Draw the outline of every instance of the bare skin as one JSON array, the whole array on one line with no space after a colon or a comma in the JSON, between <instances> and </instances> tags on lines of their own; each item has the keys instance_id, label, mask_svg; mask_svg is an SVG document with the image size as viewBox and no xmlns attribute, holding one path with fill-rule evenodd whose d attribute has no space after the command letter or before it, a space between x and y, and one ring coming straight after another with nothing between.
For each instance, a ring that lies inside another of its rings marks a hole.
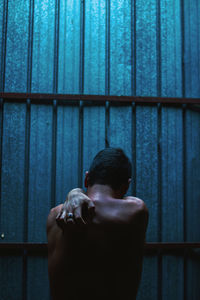
<instances>
[{"instance_id":1,"label":"bare skin","mask_svg":"<svg viewBox=\"0 0 200 300\"><path fill-rule=\"evenodd\" d=\"M63 209L63 205L60 205L51 210L47 223L48 251L48 260L50 287L53 300L65 299L76 300L82 299L95 300L102 299L106 300L117 299L132 300L136 298L142 271L142 264L145 235L148 221L148 211L143 201L137 198L132 197L120 198L120 192L113 191L109 186L101 185L95 185L87 189L87 195L92 201L92 207L95 206L95 212L91 222L83 225L76 225L65 222L66 226L58 226L58 220L56 218Z\"/></svg>"}]
</instances>

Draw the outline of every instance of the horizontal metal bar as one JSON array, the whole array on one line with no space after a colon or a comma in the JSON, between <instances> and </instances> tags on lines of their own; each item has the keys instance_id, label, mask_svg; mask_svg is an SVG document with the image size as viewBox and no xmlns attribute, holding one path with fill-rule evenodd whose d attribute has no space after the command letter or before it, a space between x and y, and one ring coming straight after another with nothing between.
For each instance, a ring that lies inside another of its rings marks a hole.
<instances>
[{"instance_id":1,"label":"horizontal metal bar","mask_svg":"<svg viewBox=\"0 0 200 300\"><path fill-rule=\"evenodd\" d=\"M145 249L154 250L164 250L183 249L200 249L200 242L198 243L191 243L185 242L187 243L146 243L145 245ZM0 250L9 250L13 249L20 250L47 250L47 243L0 243Z\"/></svg>"},{"instance_id":2,"label":"horizontal metal bar","mask_svg":"<svg viewBox=\"0 0 200 300\"><path fill-rule=\"evenodd\" d=\"M0 98L3 98L5 100L16 101L20 101L28 99L31 99L37 101L46 100L50 100L73 101L92 101L103 102L107 101L114 102L122 102L129 103L127 102L144 103L153 104L157 103L176 104L200 104L200 98L194 98L162 97L152 97L130 96L126 96L104 95L94 95L72 94L56 94L34 93L7 93L1 92L0 94Z\"/></svg>"}]
</instances>

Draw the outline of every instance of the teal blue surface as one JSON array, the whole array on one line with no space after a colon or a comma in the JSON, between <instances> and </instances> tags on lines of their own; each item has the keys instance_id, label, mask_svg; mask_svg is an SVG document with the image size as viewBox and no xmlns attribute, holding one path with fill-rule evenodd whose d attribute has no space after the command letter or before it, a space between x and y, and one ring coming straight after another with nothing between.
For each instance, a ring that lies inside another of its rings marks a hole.
<instances>
[{"instance_id":1,"label":"teal blue surface","mask_svg":"<svg viewBox=\"0 0 200 300\"><path fill-rule=\"evenodd\" d=\"M96 153L107 145L123 148L133 163L133 178L128 194L134 194L145 201L149 209L149 225L146 238L147 242L199 242L200 234L199 212L200 204L200 112L190 107L158 105L142 105L82 102L62 104L31 103L30 116L25 103L4 103L1 115L1 135L0 234L5 234L1 242L46 242L46 218L51 207L64 201L68 192L73 188L84 184L84 175ZM99 94L174 97L200 97L200 20L200 5L198 0L187 1L175 0L122 0L118 1L38 0L1 0L0 5L0 91L17 92L88 94ZM199 280L200 276L199 253L194 251L186 256L180 255L145 256L141 285L137 300L200 300ZM43 257L27 257L27 266L20 257L7 256L0 258L0 299L16 300L25 295L24 300L49 299L47 260Z\"/></svg>"}]
</instances>

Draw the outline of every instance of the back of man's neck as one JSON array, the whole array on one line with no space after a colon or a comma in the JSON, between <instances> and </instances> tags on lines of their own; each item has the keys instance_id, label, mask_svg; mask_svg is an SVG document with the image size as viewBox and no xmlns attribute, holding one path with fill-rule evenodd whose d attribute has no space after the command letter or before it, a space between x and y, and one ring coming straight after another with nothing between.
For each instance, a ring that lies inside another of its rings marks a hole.
<instances>
[{"instance_id":1,"label":"back of man's neck","mask_svg":"<svg viewBox=\"0 0 200 300\"><path fill-rule=\"evenodd\" d=\"M109 186L108 185L94 184L93 186L89 186L87 190L87 194L90 198L95 200L99 200L103 198L107 200L112 199L120 199L124 196L120 195L117 191L115 191Z\"/></svg>"}]
</instances>

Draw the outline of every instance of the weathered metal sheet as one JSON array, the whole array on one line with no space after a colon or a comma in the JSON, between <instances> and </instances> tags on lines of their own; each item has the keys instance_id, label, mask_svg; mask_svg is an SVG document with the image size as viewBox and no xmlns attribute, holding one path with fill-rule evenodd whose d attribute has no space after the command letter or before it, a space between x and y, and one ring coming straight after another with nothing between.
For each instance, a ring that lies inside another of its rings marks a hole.
<instances>
[{"instance_id":1,"label":"weathered metal sheet","mask_svg":"<svg viewBox=\"0 0 200 300\"><path fill-rule=\"evenodd\" d=\"M4 112L3 119L4 117L3 135L2 158L1 192L1 215L0 219L1 225L1 232L4 236L3 241L8 242L23 242L24 210L24 177L25 159L24 161L25 153L25 104L16 104L4 103Z\"/></svg>"},{"instance_id":2,"label":"weathered metal sheet","mask_svg":"<svg viewBox=\"0 0 200 300\"><path fill-rule=\"evenodd\" d=\"M28 214L28 242L46 242L46 235L45 231L46 225L46 219L48 215L51 205L51 176L52 154L52 106L44 105L46 106L32 104L31 107L30 136L30 144L29 187Z\"/></svg>"},{"instance_id":3,"label":"weathered metal sheet","mask_svg":"<svg viewBox=\"0 0 200 300\"><path fill-rule=\"evenodd\" d=\"M172 108L164 107L161 111L161 147L162 159L161 163L162 177L161 181L162 191L161 203L162 203L161 221L162 227L162 241L167 242L184 241L184 230L183 226L184 222L184 176L183 178L184 167L183 146L184 148L183 135L183 114L181 108ZM160 60L161 80L161 96L165 96L170 97L175 95L179 97L183 97L182 60L182 42L181 3L179 0L175 1L168 1L162 0L160 4L160 34L161 42L160 46L161 56ZM182 257L164 256L162 263L162 293L163 299L183 299L184 289L184 265Z\"/></svg>"},{"instance_id":4,"label":"weathered metal sheet","mask_svg":"<svg viewBox=\"0 0 200 300\"><path fill-rule=\"evenodd\" d=\"M159 232L158 215L158 186L159 182L158 173L158 159L157 146L158 148L157 133L158 120L157 113L157 107L145 108L147 107L136 107L136 114L137 117L136 122L136 185L136 196L144 200L149 210L149 226L147 236L147 241L158 241L159 237L158 232Z\"/></svg>"},{"instance_id":5,"label":"weathered metal sheet","mask_svg":"<svg viewBox=\"0 0 200 300\"><path fill-rule=\"evenodd\" d=\"M200 208L200 192L199 188L200 184L200 158L199 160L200 154L200 112L186 111L186 117L185 121L187 125L185 134L186 136L186 190L186 235L187 241L191 241L199 240L200 236L199 216L198 212Z\"/></svg>"},{"instance_id":6,"label":"weathered metal sheet","mask_svg":"<svg viewBox=\"0 0 200 300\"><path fill-rule=\"evenodd\" d=\"M56 160L56 204L60 204L64 202L66 198L68 192L72 189L78 186L79 167L78 163L79 151L79 106L77 105L70 106L68 105L64 106L58 105L57 124L57 137Z\"/></svg>"},{"instance_id":7,"label":"weathered metal sheet","mask_svg":"<svg viewBox=\"0 0 200 300\"><path fill-rule=\"evenodd\" d=\"M158 216L158 206L157 201L158 197L157 180L157 174L158 170L154 166L158 166L157 147L157 109L149 107L140 107L136 107L136 195L145 201L150 208L150 225L152 221L152 224L155 233L151 232L151 236L155 241L159 229L157 228ZM156 1L136 1L134 15L135 19L135 47L134 51L135 69L135 87L134 87L136 95L157 95L157 75L157 29L156 31L157 20ZM146 274L143 274L138 299L155 299L158 291L158 273L157 258L153 256L150 260L148 257L145 261ZM149 277L152 280L145 280Z\"/></svg>"},{"instance_id":8,"label":"weathered metal sheet","mask_svg":"<svg viewBox=\"0 0 200 300\"><path fill-rule=\"evenodd\" d=\"M53 182L52 181L52 124L53 110L51 105L40 106L33 104L31 106L30 133L30 145L29 174L29 186L28 209L28 242L46 242L46 222L49 211L51 207L52 197L51 190ZM40 298L46 298L49 292L48 289L47 278L48 274L47 265L47 261L43 259L28 257L27 264L27 295L28 299L35 299L36 295ZM41 288L43 282L45 288Z\"/></svg>"},{"instance_id":9,"label":"weathered metal sheet","mask_svg":"<svg viewBox=\"0 0 200 300\"><path fill-rule=\"evenodd\" d=\"M85 106L83 109L83 139L82 148L83 165L82 170L83 168L83 181L85 176L85 172L89 169L91 163L96 154L101 150L105 148L105 110L104 106L95 106L97 107L89 106ZM84 180L83 182L83 187L84 185Z\"/></svg>"},{"instance_id":10,"label":"weathered metal sheet","mask_svg":"<svg viewBox=\"0 0 200 300\"><path fill-rule=\"evenodd\" d=\"M1 207L0 212L1 238L1 242L22 242L24 237L24 176L25 132L25 104L12 104L6 103L4 106L4 113L3 117L4 119L3 134L2 157L2 163L1 168L2 172L1 177ZM6 255L0 258L0 284L1 286L0 299L9 299L13 300L17 297L22 299L22 258L14 256L14 257Z\"/></svg>"},{"instance_id":11,"label":"weathered metal sheet","mask_svg":"<svg viewBox=\"0 0 200 300\"><path fill-rule=\"evenodd\" d=\"M105 57L106 53L105 51L106 43L105 38L106 12L105 1L100 1L93 0L89 1L85 1L85 39L84 50L85 54L84 59L84 94L105 94Z\"/></svg>"},{"instance_id":12,"label":"weathered metal sheet","mask_svg":"<svg viewBox=\"0 0 200 300\"><path fill-rule=\"evenodd\" d=\"M33 35L32 70L32 79L31 88L32 92L41 92L53 93L53 82L54 60L54 45L55 7L55 0L34 0L34 14Z\"/></svg>"},{"instance_id":13,"label":"weathered metal sheet","mask_svg":"<svg viewBox=\"0 0 200 300\"><path fill-rule=\"evenodd\" d=\"M183 134L182 111L180 108L174 109L165 107L162 111L162 141L161 145L162 157L162 241L167 242L184 241L184 230L183 226L184 222L184 197L183 190L184 192L183 171ZM184 286L183 284L184 280L183 259L182 257L167 256L163 258L163 299L183 299Z\"/></svg>"},{"instance_id":14,"label":"weathered metal sheet","mask_svg":"<svg viewBox=\"0 0 200 300\"><path fill-rule=\"evenodd\" d=\"M1 256L0 259L0 288L1 286L0 294L1 300L5 300L8 299L12 300L19 299L23 299L22 296L23 294L22 285L23 287L22 276L23 267L22 262L22 257L12 256Z\"/></svg>"},{"instance_id":15,"label":"weathered metal sheet","mask_svg":"<svg viewBox=\"0 0 200 300\"><path fill-rule=\"evenodd\" d=\"M136 47L135 51L136 59L135 63L136 65L136 95L146 95L157 96L157 56L158 55L157 50L156 27L157 23L156 14L157 16L156 5L156 1L154 0L145 1L145 0L136 1L135 9L136 23Z\"/></svg>"},{"instance_id":16,"label":"weathered metal sheet","mask_svg":"<svg viewBox=\"0 0 200 300\"><path fill-rule=\"evenodd\" d=\"M167 242L183 241L184 237L183 224L184 224L183 219L184 200L183 189L183 131L182 114L182 110L178 108L170 109L164 106L162 114L162 183L162 241Z\"/></svg>"},{"instance_id":17,"label":"weathered metal sheet","mask_svg":"<svg viewBox=\"0 0 200 300\"><path fill-rule=\"evenodd\" d=\"M160 47L161 55L160 59L161 79L161 95L163 96L172 97L176 95L178 97L182 97L182 85L183 81L182 76L182 41L181 14L181 9L180 0L169 0L171 1L164 0L160 0Z\"/></svg>"},{"instance_id":18,"label":"weathered metal sheet","mask_svg":"<svg viewBox=\"0 0 200 300\"><path fill-rule=\"evenodd\" d=\"M128 157L132 162L132 142L131 144L132 136L132 107L130 106L112 106L110 107L109 128L109 138L110 146L113 147L118 147L123 149ZM132 186L132 182L127 193L129 195L131 195L133 190Z\"/></svg>"},{"instance_id":19,"label":"weathered metal sheet","mask_svg":"<svg viewBox=\"0 0 200 300\"><path fill-rule=\"evenodd\" d=\"M59 36L59 51L58 74L58 93L79 93L79 80L80 58L80 0L72 0L68 1L62 0L60 2L60 13Z\"/></svg>"},{"instance_id":20,"label":"weathered metal sheet","mask_svg":"<svg viewBox=\"0 0 200 300\"><path fill-rule=\"evenodd\" d=\"M47 269L48 269L47 257L43 257L33 256L28 258L28 267L27 286L27 300L44 299L50 299L50 293L48 275Z\"/></svg>"},{"instance_id":21,"label":"weathered metal sheet","mask_svg":"<svg viewBox=\"0 0 200 300\"><path fill-rule=\"evenodd\" d=\"M3 38L4 34L3 29L5 25L3 24L5 24L4 19L4 3L2 0L0 3L0 54L1 52L0 59L0 90L4 90L2 89L3 81L3 77L2 79L3 72L2 67L3 69L3 60L2 62L3 58L2 54L3 42Z\"/></svg>"},{"instance_id":22,"label":"weathered metal sheet","mask_svg":"<svg viewBox=\"0 0 200 300\"><path fill-rule=\"evenodd\" d=\"M1 197L1 233L6 234L2 242L21 242L27 240L31 242L46 242L45 223L50 207L63 202L69 190L82 184L84 174L96 153L106 145L122 147L133 161L135 178L128 194L136 190L136 195L146 201L150 213L149 226L147 234L147 241L198 241L200 236L198 215L200 194L199 190L200 182L200 120L199 113L188 109L163 107L134 105L93 105L89 103L70 105L54 105L54 114L52 105L39 105L31 104L30 139L30 153L29 164L25 165L27 158L25 154L26 140L26 104L13 104L5 103L3 118ZM105 94L178 97L200 97L199 21L200 9L198 1L163 0L135 1L126 0L118 1L66 1L62 0L8 1L0 2L0 54L1 68L0 89L4 90L4 75L6 92L26 92L31 85L31 92ZM200 299L199 285L200 269L198 255L194 253L183 262L183 256L147 256L144 261L144 269L138 299L161 299ZM48 298L47 260L43 258L28 257L27 264L23 266L22 257L9 257L0 258L1 269L4 273L0 272L1 299L21 299L26 287L22 280L27 270L27 299ZM59 33L58 57L56 43L56 6L59 12ZM58 59L58 91L55 87L57 60ZM33 35L29 23L33 16ZM28 187L28 198L25 206L25 192ZM30 17L31 8L34 3L34 14ZM24 176L29 173L28 182ZM6 36L6 44L2 38Z\"/></svg>"},{"instance_id":23,"label":"weathered metal sheet","mask_svg":"<svg viewBox=\"0 0 200 300\"><path fill-rule=\"evenodd\" d=\"M158 284L160 285L163 283L162 282L161 278L158 278L157 263L157 261L155 257L153 256L149 256L144 258L143 267L142 277L138 293L138 295L137 299L141 300L142 299L153 299L159 299L158 296Z\"/></svg>"},{"instance_id":24,"label":"weathered metal sheet","mask_svg":"<svg viewBox=\"0 0 200 300\"><path fill-rule=\"evenodd\" d=\"M28 32L29 18L28 20L29 12L29 0L21 1L15 1L11 0L13 1L8 1L8 16L7 29L6 52L5 79L5 91L12 91L19 92L26 91L27 85L27 70L28 48Z\"/></svg>"},{"instance_id":25,"label":"weathered metal sheet","mask_svg":"<svg viewBox=\"0 0 200 300\"><path fill-rule=\"evenodd\" d=\"M190 96L191 97L198 97L200 94L200 46L199 42L200 36L199 24L200 16L200 6L198 0L191 1L184 1L184 13L185 11L184 18L184 57L185 79L185 93L186 97Z\"/></svg>"},{"instance_id":26,"label":"weathered metal sheet","mask_svg":"<svg viewBox=\"0 0 200 300\"><path fill-rule=\"evenodd\" d=\"M131 0L125 0L123 1L110 1L110 71L110 94L119 95L131 95L131 68L132 70L131 61L131 7Z\"/></svg>"}]
</instances>

